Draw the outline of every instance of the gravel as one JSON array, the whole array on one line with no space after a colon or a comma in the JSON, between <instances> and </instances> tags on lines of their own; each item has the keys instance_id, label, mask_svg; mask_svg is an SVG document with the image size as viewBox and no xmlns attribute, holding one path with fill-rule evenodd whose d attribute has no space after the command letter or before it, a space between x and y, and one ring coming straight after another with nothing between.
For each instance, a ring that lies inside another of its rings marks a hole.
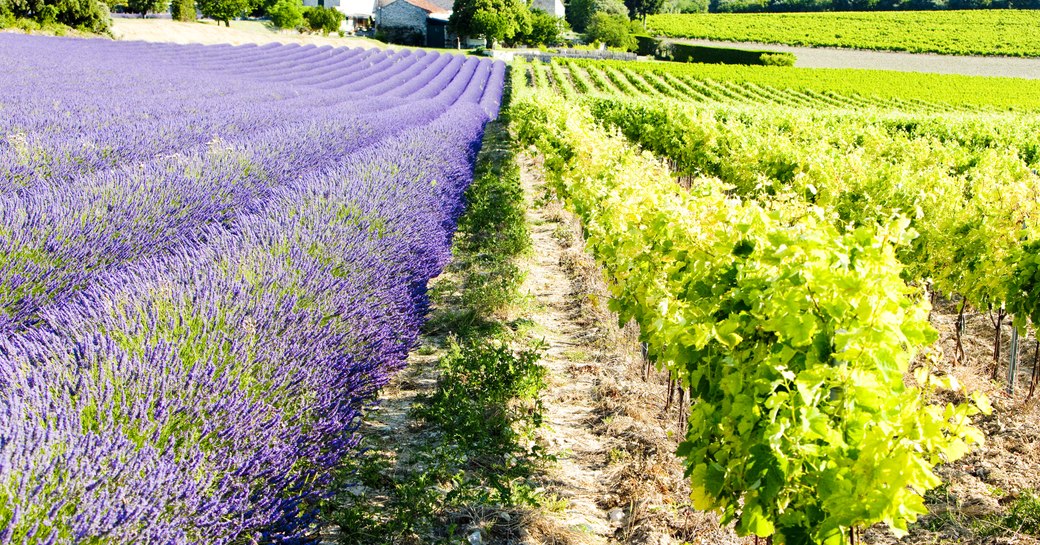
<instances>
[{"instance_id":1,"label":"gravel","mask_svg":"<svg viewBox=\"0 0 1040 545\"><path fill-rule=\"evenodd\" d=\"M1008 77L1032 79L1040 79L1040 58L990 57L945 55L829 48L800 47L771 44L701 40L675 40L679 42L697 45L743 48L794 53L797 58L796 66L808 68L851 68L968 75L975 76Z\"/></svg>"}]
</instances>

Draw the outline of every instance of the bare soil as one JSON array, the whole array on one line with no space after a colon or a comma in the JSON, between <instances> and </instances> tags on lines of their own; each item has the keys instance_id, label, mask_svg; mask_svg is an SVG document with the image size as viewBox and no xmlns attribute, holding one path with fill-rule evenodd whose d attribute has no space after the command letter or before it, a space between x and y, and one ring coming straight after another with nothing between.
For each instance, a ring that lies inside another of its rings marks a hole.
<instances>
[{"instance_id":1,"label":"bare soil","mask_svg":"<svg viewBox=\"0 0 1040 545\"><path fill-rule=\"evenodd\" d=\"M930 321L940 334L939 346L946 358L942 371L955 377L970 390L985 392L994 406L993 415L976 417L976 424L986 433L986 442L961 460L939 467L937 471L947 484L925 497L930 513L913 526L909 536L898 541L879 526L866 535L868 543L952 544L957 543L984 544L1038 544L1040 540L1015 528L995 527L1010 506L1024 494L1034 494L1040 490L1040 405L1037 395L1030 399L1028 395L1036 344L1035 331L1020 340L1019 370L1013 395L1007 392L1007 373L1011 339L1010 318L1005 318L1001 328L1002 341L998 380L992 380L995 329L992 314L968 308L965 313L965 327L962 339L965 355L964 361L956 362L956 325L960 302L940 299L936 302Z\"/></svg>"},{"instance_id":2,"label":"bare soil","mask_svg":"<svg viewBox=\"0 0 1040 545\"><path fill-rule=\"evenodd\" d=\"M562 458L558 466L544 476L546 488L567 502L559 512L547 514L571 534L534 536L530 543L730 544L755 542L753 538L739 539L730 528L720 526L716 515L695 511L689 503L689 489L674 451L683 429L678 414L687 407L677 402L666 412L668 389L665 375L652 370L645 376L635 324L618 329L616 316L605 308L609 297L601 272L585 250L579 222L556 202L546 198L536 158L523 157L522 181L531 203L529 213L536 258L531 264L526 285L538 304L534 319L545 332L549 350L545 360L553 378L545 397L548 424L543 439ZM965 358L954 363L959 302L938 298L931 319L939 334L944 363L939 372L951 374L971 390L983 390L994 404L994 413L975 422L986 432L987 443L956 463L940 466L937 471L947 484L925 496L930 513L911 527L910 535L898 540L883 524L867 530L864 542L874 544L1036 544L1040 541L1013 528L993 527L1019 496L1040 490L1040 440L1037 397L1027 399L1036 345L1033 332L1020 339L1019 371L1014 395L1006 392L1007 359L1010 349L1011 329L1009 317L1003 321L999 380L992 380L994 328L991 314L967 309L962 340ZM937 403L964 399L934 399Z\"/></svg>"},{"instance_id":3,"label":"bare soil","mask_svg":"<svg viewBox=\"0 0 1040 545\"><path fill-rule=\"evenodd\" d=\"M232 21L229 28L212 21L204 20L193 22L181 22L168 19L150 18L127 18L113 17L112 33L117 39L133 41L210 44L229 44L233 45L274 43L310 45L328 45L340 47L385 48L386 44L365 38L355 37L323 36L315 34L302 34L294 30L278 30L261 21Z\"/></svg>"},{"instance_id":4,"label":"bare soil","mask_svg":"<svg viewBox=\"0 0 1040 545\"><path fill-rule=\"evenodd\" d=\"M540 514L553 523L529 527L526 542L541 544L733 544L753 542L737 538L731 528L721 527L716 515L695 511L689 503L689 491L680 461L674 454L680 432L677 403L665 412L667 389L665 375L652 371L644 377L642 353L634 323L619 329L616 315L606 309L609 295L600 270L586 251L579 222L557 202L547 197L536 158L523 155L521 179L529 202L528 217L534 244L534 258L529 265L525 286L536 303L531 316L543 333L548 347L543 362L550 370L549 387L542 398L546 408L545 425L541 439L560 462L541 477L547 491L562 500L558 509Z\"/></svg>"}]
</instances>

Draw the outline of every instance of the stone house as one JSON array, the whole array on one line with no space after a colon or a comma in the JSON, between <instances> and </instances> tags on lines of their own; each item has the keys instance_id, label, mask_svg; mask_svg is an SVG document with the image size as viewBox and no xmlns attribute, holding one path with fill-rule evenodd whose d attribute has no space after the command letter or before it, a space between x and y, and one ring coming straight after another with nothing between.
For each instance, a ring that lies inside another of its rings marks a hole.
<instances>
[{"instance_id":1,"label":"stone house","mask_svg":"<svg viewBox=\"0 0 1040 545\"><path fill-rule=\"evenodd\" d=\"M381 0L376 8L375 19L377 31L382 31L390 41L432 47L451 47L455 45L454 36L450 36L446 26L453 7L453 0Z\"/></svg>"},{"instance_id":2,"label":"stone house","mask_svg":"<svg viewBox=\"0 0 1040 545\"><path fill-rule=\"evenodd\" d=\"M448 31L447 24L453 8L454 0L377 0L375 11L375 28L383 33L388 41L410 45L422 45L430 47L457 47L458 43L457 37ZM562 0L533 0L532 7L541 9L554 16L564 17L564 5ZM483 40L465 39L461 45L472 47L484 44ZM324 0L328 1L358 1L356 0Z\"/></svg>"}]
</instances>

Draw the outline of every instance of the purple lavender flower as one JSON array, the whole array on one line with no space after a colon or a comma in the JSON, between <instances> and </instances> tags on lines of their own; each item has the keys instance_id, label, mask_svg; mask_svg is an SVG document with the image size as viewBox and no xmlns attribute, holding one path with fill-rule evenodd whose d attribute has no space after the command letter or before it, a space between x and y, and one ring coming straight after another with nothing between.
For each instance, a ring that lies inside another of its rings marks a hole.
<instances>
[{"instance_id":1,"label":"purple lavender flower","mask_svg":"<svg viewBox=\"0 0 1040 545\"><path fill-rule=\"evenodd\" d=\"M356 451L360 413L404 362L427 310L426 282L444 268L484 125L498 111L505 71L501 63L426 52L389 52L292 46L188 46L0 35L0 242L0 415L0 543L75 543L99 539L115 543L229 543L237 539L293 539L305 534L315 500L326 494L331 470Z\"/></svg>"}]
</instances>

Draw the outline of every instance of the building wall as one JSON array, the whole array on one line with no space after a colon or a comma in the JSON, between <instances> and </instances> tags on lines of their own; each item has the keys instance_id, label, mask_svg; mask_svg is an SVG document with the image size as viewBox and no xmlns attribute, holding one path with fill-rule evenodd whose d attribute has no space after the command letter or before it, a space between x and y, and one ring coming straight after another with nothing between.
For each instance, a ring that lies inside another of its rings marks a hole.
<instances>
[{"instance_id":1,"label":"building wall","mask_svg":"<svg viewBox=\"0 0 1040 545\"><path fill-rule=\"evenodd\" d=\"M562 0L534 0L532 6L534 8L542 9L548 13L557 17L564 17L564 5Z\"/></svg>"},{"instance_id":2,"label":"building wall","mask_svg":"<svg viewBox=\"0 0 1040 545\"><path fill-rule=\"evenodd\" d=\"M421 33L425 38L426 32L426 25L427 13L423 10L403 0L395 0L394 2L379 9L376 15L378 27L404 27L411 28Z\"/></svg>"}]
</instances>

